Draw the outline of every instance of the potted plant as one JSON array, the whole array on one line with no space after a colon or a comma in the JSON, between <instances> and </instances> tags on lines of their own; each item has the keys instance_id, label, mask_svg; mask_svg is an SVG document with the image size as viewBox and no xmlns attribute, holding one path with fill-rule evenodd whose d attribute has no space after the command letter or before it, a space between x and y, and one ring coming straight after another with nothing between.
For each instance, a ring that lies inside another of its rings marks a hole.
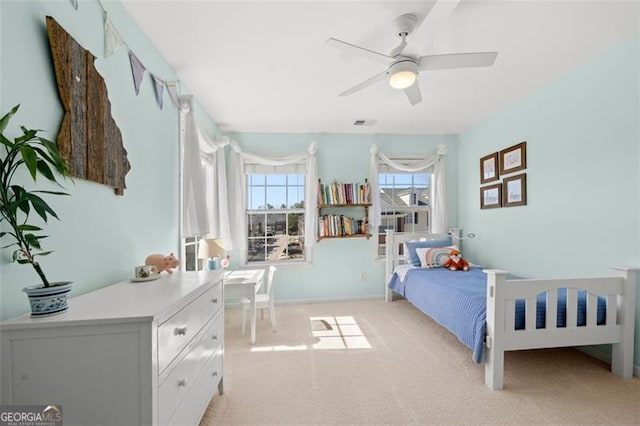
<instances>
[{"instance_id":1,"label":"potted plant","mask_svg":"<svg viewBox=\"0 0 640 426\"><path fill-rule=\"evenodd\" d=\"M36 257L48 255L52 251L42 251L41 242L46 236L41 234L42 228L29 220L34 212L46 223L50 217L59 218L55 212L41 196L45 194L54 195L69 195L64 192L41 190L28 190L13 179L28 172L35 184L37 176L41 176L61 187L55 173L64 177L68 176L68 170L56 144L37 135L40 130L28 129L21 125L22 134L12 140L5 136L4 132L10 120L18 110L19 104L0 119L0 144L4 150L4 155L0 157L0 224L7 222L3 226L4 232L0 232L0 241L6 237L13 242L1 248L18 247L13 254L13 260L21 264L31 264L43 283L22 289L28 294L33 316L42 316L62 312L68 309L67 300L73 283L67 282L49 283Z\"/></svg>"}]
</instances>

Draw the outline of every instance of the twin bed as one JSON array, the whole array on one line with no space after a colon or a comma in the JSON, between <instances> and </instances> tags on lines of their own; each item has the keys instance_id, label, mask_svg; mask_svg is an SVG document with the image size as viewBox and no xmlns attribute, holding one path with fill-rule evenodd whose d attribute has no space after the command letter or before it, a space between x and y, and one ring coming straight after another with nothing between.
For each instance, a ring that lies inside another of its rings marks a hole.
<instances>
[{"instance_id":1,"label":"twin bed","mask_svg":"<svg viewBox=\"0 0 640 426\"><path fill-rule=\"evenodd\" d=\"M633 363L636 287L636 270L615 267L615 276L602 278L530 279L507 280L507 272L498 270L484 270L475 266L466 272L452 272L444 268L421 268L406 263L406 254L402 251L403 243L410 241L441 241L450 238L449 234L404 234L388 230L386 234L386 277L387 283L386 300L391 303L393 292L398 293L423 312L457 336L460 341L472 350L474 361L485 364L485 383L490 389L498 390L503 388L504 352L512 350L605 344L612 344L612 372L626 379L633 377Z\"/></svg>"}]
</instances>

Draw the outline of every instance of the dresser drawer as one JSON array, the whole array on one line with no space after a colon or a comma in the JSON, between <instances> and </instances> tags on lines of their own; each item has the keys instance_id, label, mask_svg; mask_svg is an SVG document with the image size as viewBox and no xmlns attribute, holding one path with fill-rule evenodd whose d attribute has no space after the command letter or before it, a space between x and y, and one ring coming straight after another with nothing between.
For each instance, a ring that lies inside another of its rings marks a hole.
<instances>
[{"instance_id":1,"label":"dresser drawer","mask_svg":"<svg viewBox=\"0 0 640 426\"><path fill-rule=\"evenodd\" d=\"M194 390L202 375L208 375L211 380L216 379L208 371L212 369L213 361L218 354L222 354L222 332L223 322L221 313L212 320L190 346L188 352L165 377L158 389L158 423L162 425L168 423L176 409L188 394L187 400L193 398L196 392ZM217 375L221 378L221 370Z\"/></svg>"},{"instance_id":2,"label":"dresser drawer","mask_svg":"<svg viewBox=\"0 0 640 426\"><path fill-rule=\"evenodd\" d=\"M211 318L219 311L224 302L222 299L222 283L218 282L217 284L181 310L158 327L158 360L159 372L162 372L180 352L188 344L207 322Z\"/></svg>"},{"instance_id":3,"label":"dresser drawer","mask_svg":"<svg viewBox=\"0 0 640 426\"><path fill-rule=\"evenodd\" d=\"M222 377L223 355L223 348L219 345L213 358L207 361L206 365L199 376L189 396L183 400L171 418L169 423L173 425L178 425L197 424L212 398L215 394L219 383Z\"/></svg>"}]
</instances>

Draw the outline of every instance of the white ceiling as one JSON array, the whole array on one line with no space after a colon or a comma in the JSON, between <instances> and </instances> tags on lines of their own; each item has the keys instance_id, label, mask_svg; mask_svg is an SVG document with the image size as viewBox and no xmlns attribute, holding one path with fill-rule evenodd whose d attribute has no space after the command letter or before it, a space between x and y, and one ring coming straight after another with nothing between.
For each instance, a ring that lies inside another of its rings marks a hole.
<instances>
[{"instance_id":1,"label":"white ceiling","mask_svg":"<svg viewBox=\"0 0 640 426\"><path fill-rule=\"evenodd\" d=\"M384 70L384 65L349 55L324 43L330 36L387 54L400 42L392 22L402 13L414 13L424 20L434 1L339 1L335 2L287 1L180 1L124 0L123 4L198 101L223 131L262 132L445 134L460 133L618 43L640 32L640 5L638 1L599 0L507 1L462 0L432 41L423 37L430 30L420 26L405 52L414 55L482 51L499 51L494 67L421 72L419 77L424 102L412 107L402 91L391 89L384 80L348 97L339 97L338 93ZM353 127L355 119L378 120L374 126Z\"/></svg>"}]
</instances>

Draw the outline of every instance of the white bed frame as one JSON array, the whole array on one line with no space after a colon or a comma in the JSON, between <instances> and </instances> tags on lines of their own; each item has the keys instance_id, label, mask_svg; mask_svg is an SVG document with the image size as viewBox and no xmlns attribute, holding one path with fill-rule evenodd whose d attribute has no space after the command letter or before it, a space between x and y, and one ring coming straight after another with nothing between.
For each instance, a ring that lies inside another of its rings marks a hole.
<instances>
[{"instance_id":1,"label":"white bed frame","mask_svg":"<svg viewBox=\"0 0 640 426\"><path fill-rule=\"evenodd\" d=\"M595 278L506 280L507 272L493 269L483 270L487 275L487 321L484 352L485 384L493 390L503 389L504 363L504 352L514 350L606 344L612 344L612 357L611 372L625 379L630 379L633 375L634 335L637 268L613 268L616 276ZM395 267L406 262L400 251L403 242L414 240L431 240L447 238L449 234L422 234L396 233L392 230L386 230L386 286L392 275ZM561 288L567 288L567 328L557 328L557 291ZM536 298L539 293L546 293L546 328L536 329ZM577 327L577 290L587 290L586 326ZM515 330L515 299L526 299L525 330ZM606 325L597 325L597 295L606 297ZM392 302L392 290L386 287L386 302ZM449 233L459 237L459 230L453 229ZM455 237L452 243L457 244Z\"/></svg>"}]
</instances>

